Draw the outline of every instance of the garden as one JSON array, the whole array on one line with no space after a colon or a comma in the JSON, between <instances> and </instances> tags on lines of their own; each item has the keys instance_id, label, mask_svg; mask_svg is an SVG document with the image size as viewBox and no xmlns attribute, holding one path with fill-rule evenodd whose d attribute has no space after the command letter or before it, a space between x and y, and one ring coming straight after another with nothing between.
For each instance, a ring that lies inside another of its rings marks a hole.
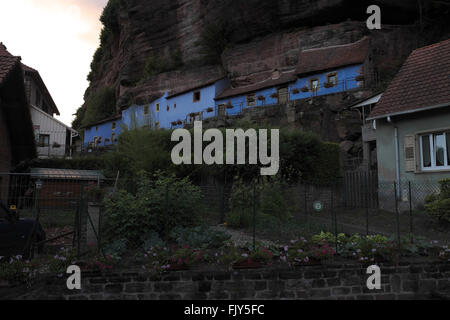
<instances>
[{"instance_id":1,"label":"garden","mask_svg":"<svg viewBox=\"0 0 450 320\"><path fill-rule=\"evenodd\" d=\"M122 190L105 197L102 230L102 247L90 246L85 254L78 256L76 250L63 246L55 253L41 255L31 261L26 261L20 257L1 257L0 280L12 283L32 285L36 280L45 275L64 277L67 266L76 264L86 271L144 270L158 277L169 272L191 269L202 270L227 270L287 266L291 267L326 264L338 261L368 265L387 261L397 263L405 259L440 259L446 261L450 260L450 250L447 245L417 237L412 243L410 237L401 237L399 242L396 236L350 234L326 232L300 233L288 241L267 241L255 238L246 242L233 240L229 230L238 230L244 223L251 223L251 214L243 217L239 213L252 212L253 208L239 197L246 187L257 191L264 200L257 209L257 216L274 221L291 219L288 208L277 190L281 189L279 181L270 181L252 188L236 182L230 201L230 210L226 217L226 222L218 229L205 223L208 212L203 206L204 200L201 189L186 178L178 178L174 175L161 172L149 174L142 171L135 194Z\"/></svg>"}]
</instances>

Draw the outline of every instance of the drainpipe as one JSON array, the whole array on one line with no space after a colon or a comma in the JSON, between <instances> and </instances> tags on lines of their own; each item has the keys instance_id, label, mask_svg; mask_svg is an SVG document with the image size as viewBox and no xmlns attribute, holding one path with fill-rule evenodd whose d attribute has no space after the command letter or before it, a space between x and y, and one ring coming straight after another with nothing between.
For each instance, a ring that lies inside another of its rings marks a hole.
<instances>
[{"instance_id":1,"label":"drainpipe","mask_svg":"<svg viewBox=\"0 0 450 320\"><path fill-rule=\"evenodd\" d=\"M399 149L399 145L398 128L395 124L390 116L388 116L387 119L388 123L392 124L394 127L394 134L395 152L395 156L396 176L396 187L397 199L400 199L400 170Z\"/></svg>"}]
</instances>

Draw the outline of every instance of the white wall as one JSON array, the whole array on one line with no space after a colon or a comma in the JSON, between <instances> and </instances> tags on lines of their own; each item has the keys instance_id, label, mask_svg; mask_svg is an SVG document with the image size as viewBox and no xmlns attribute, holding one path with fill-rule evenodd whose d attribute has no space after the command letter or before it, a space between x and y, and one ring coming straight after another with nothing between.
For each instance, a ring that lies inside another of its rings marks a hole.
<instances>
[{"instance_id":1,"label":"white wall","mask_svg":"<svg viewBox=\"0 0 450 320\"><path fill-rule=\"evenodd\" d=\"M46 134L50 135L49 143L49 147L37 147L38 157L65 157L66 141L67 127L41 110L31 106L30 111L31 111L32 121L34 126L40 126L39 134ZM60 146L59 148L54 148L53 145L56 141Z\"/></svg>"}]
</instances>

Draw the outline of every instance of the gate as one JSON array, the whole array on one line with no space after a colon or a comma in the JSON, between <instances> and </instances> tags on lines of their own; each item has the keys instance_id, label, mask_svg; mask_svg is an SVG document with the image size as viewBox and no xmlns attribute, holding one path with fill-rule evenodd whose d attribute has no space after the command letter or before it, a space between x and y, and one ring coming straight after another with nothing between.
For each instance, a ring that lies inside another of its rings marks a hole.
<instances>
[{"instance_id":1,"label":"gate","mask_svg":"<svg viewBox=\"0 0 450 320\"><path fill-rule=\"evenodd\" d=\"M378 195L378 178L377 171L373 170L357 170L353 171L346 171L343 176L344 198L344 203L347 208L366 208L377 209L379 208Z\"/></svg>"}]
</instances>

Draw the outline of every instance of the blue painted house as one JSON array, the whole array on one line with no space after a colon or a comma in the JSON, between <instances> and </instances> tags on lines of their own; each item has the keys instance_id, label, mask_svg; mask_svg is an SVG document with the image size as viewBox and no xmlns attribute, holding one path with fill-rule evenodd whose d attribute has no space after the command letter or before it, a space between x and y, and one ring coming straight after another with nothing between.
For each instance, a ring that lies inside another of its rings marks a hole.
<instances>
[{"instance_id":1,"label":"blue painted house","mask_svg":"<svg viewBox=\"0 0 450 320\"><path fill-rule=\"evenodd\" d=\"M95 123L90 126L85 128L84 135L83 148L92 147L103 147L117 144L117 139L121 132L121 125L122 121L121 116L115 116Z\"/></svg>"},{"instance_id":2,"label":"blue painted house","mask_svg":"<svg viewBox=\"0 0 450 320\"><path fill-rule=\"evenodd\" d=\"M369 38L365 37L359 41L350 44L305 50L301 52L297 68L293 70L282 71L276 70L263 81L245 86L226 88L216 99L216 107L220 110L225 110L227 114L232 115L241 112L244 108L285 103L289 101L305 99L315 96L332 94L359 88L364 85L370 85L374 73L372 65L372 58L369 51Z\"/></svg>"},{"instance_id":3,"label":"blue painted house","mask_svg":"<svg viewBox=\"0 0 450 320\"><path fill-rule=\"evenodd\" d=\"M123 111L121 116L99 122L86 129L84 141L84 145L104 146L110 144L114 144L121 130L121 126L129 129L148 126L154 128L179 128L194 121L222 115L237 115L245 108L258 107L269 105L282 104L295 100L307 99L312 97L337 93L360 88L365 85L370 85L374 74L371 55L369 51L369 38L365 37L359 41L350 44L305 50L300 53L297 67L289 70L275 70L269 74L266 79L245 86L233 87L227 78L217 79L202 85L175 92L167 92L147 105L133 105Z\"/></svg>"}]
</instances>

